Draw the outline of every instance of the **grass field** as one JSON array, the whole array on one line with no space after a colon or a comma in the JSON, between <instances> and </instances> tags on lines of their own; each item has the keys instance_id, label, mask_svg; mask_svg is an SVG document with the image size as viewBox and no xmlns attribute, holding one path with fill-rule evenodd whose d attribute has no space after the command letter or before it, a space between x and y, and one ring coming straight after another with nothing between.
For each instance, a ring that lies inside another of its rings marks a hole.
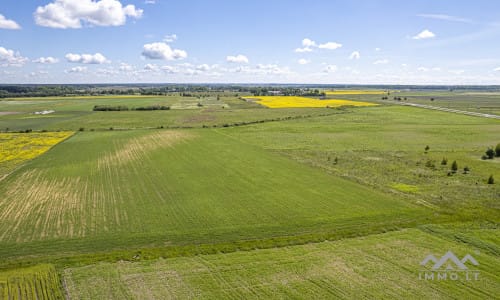
<instances>
[{"instance_id":1,"label":"grass field","mask_svg":"<svg viewBox=\"0 0 500 300\"><path fill-rule=\"evenodd\" d=\"M486 149L499 143L500 122L496 120L393 105L380 101L381 94L358 93L332 96L339 99L382 104L367 107L270 109L234 96L204 97L157 96L42 98L0 100L0 128L10 130L54 130L46 132L0 134L1 165L9 175L0 180L0 293L43 299L42 293L56 299L68 293L73 298L93 299L162 298L302 298L306 295L318 298L493 298L498 292L499 249L498 230L500 215L498 184L486 184L490 174L500 181L500 159L480 160ZM480 262L481 282L422 282L418 280L419 262L430 252L441 257L448 250L453 250L461 258L468 252ZM92 112L92 106L107 104L133 107L158 104L171 106L169 111ZM457 94L456 106L464 105L462 92L435 92L435 103ZM482 94L473 98L478 106L495 107L494 96ZM391 91L391 95L407 95L408 99L430 96L432 92ZM26 158L7 168L5 161L17 155ZM33 115L33 111L55 109L52 115ZM453 161L458 162L458 172L448 175ZM48 136L59 138L48 143ZM466 166L471 170L465 174L462 170Z\"/></svg>"},{"instance_id":2,"label":"grass field","mask_svg":"<svg viewBox=\"0 0 500 300\"><path fill-rule=\"evenodd\" d=\"M500 121L405 107L371 107L358 109L356 113L322 117L311 120L295 120L284 123L271 123L241 128L231 128L224 130L230 135L244 142L261 146L266 149L288 156L310 165L322 168L334 174L355 180L367 186L403 197L417 200L426 205L432 206L436 205L454 214L458 212L473 215L477 218L483 217L483 212L498 220L498 185L490 186L485 183L490 174L500 177L499 160L481 160L480 158L489 147L493 147L497 144ZM460 171L452 176L446 176L453 161L457 161ZM411 192L394 186L408 185L413 187ZM463 174L462 170L467 165L472 171L468 174ZM440 165L443 158L449 159L447 165ZM427 144L430 148L427 154L424 150ZM333 161L337 157L338 163Z\"/></svg>"},{"instance_id":3,"label":"grass field","mask_svg":"<svg viewBox=\"0 0 500 300\"><path fill-rule=\"evenodd\" d=\"M440 238L414 229L334 242L328 242L274 249L158 260L143 262L120 262L112 264L106 263L66 269L63 277L70 296L79 299L125 299L134 298L167 299L175 298L230 299L264 298L269 299L300 298L305 297L319 299L335 298L348 299L378 299L382 298L403 299L494 299L500 291L499 283L500 277L493 269L500 263L498 256L483 252L477 253L477 248ZM427 270L418 264L430 253L440 256L451 248L460 259L470 252L480 263L478 267L480 281L443 281L419 280L419 272ZM490 230L489 235L496 234Z\"/></svg>"}]
</instances>

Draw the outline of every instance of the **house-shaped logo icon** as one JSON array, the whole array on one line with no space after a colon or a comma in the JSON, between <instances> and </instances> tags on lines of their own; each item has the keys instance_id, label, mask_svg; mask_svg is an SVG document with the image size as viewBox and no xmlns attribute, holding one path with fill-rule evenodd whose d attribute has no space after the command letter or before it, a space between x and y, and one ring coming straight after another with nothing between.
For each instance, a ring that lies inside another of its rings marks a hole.
<instances>
[{"instance_id":1,"label":"house-shaped logo icon","mask_svg":"<svg viewBox=\"0 0 500 300\"><path fill-rule=\"evenodd\" d=\"M453 270L457 268L461 270L469 270L465 263L469 262L475 266L479 265L477 261L469 254L465 256L460 261L457 257L453 252L449 251L438 260L435 256L431 254L424 258L424 260L419 264L422 266L426 266L430 261L434 263L431 270L438 270L442 268L446 270Z\"/></svg>"}]
</instances>

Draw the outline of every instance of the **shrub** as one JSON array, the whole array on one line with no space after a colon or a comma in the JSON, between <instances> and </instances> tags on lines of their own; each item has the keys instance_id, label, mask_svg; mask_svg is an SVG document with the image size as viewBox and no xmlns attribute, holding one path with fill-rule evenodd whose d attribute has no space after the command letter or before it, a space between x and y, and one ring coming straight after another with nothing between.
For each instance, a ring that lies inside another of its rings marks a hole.
<instances>
[{"instance_id":1,"label":"shrub","mask_svg":"<svg viewBox=\"0 0 500 300\"><path fill-rule=\"evenodd\" d=\"M496 153L494 152L496 151L491 148L488 148L488 149L485 153L488 158L488 159L492 159L494 158Z\"/></svg>"},{"instance_id":2,"label":"shrub","mask_svg":"<svg viewBox=\"0 0 500 300\"><path fill-rule=\"evenodd\" d=\"M446 159L448 158L443 158L441 162L441 165L447 165L448 160Z\"/></svg>"},{"instance_id":3,"label":"shrub","mask_svg":"<svg viewBox=\"0 0 500 300\"><path fill-rule=\"evenodd\" d=\"M127 111L130 109L126 106L118 106L100 105L95 105L93 109L93 111Z\"/></svg>"},{"instance_id":4,"label":"shrub","mask_svg":"<svg viewBox=\"0 0 500 300\"><path fill-rule=\"evenodd\" d=\"M428 152L430 149L431 148L427 145L425 148L425 152Z\"/></svg>"},{"instance_id":5,"label":"shrub","mask_svg":"<svg viewBox=\"0 0 500 300\"><path fill-rule=\"evenodd\" d=\"M85 130L82 126L81 128L80 126L79 131L84 131Z\"/></svg>"},{"instance_id":6,"label":"shrub","mask_svg":"<svg viewBox=\"0 0 500 300\"><path fill-rule=\"evenodd\" d=\"M463 170L463 171L464 174L468 174L470 172L470 168L467 166L465 166Z\"/></svg>"},{"instance_id":7,"label":"shrub","mask_svg":"<svg viewBox=\"0 0 500 300\"><path fill-rule=\"evenodd\" d=\"M500 144L499 142L496 146L495 151L497 157L500 157Z\"/></svg>"},{"instance_id":8,"label":"shrub","mask_svg":"<svg viewBox=\"0 0 500 300\"><path fill-rule=\"evenodd\" d=\"M489 177L487 183L490 184L494 184L494 179L493 175L489 175L491 176Z\"/></svg>"}]
</instances>

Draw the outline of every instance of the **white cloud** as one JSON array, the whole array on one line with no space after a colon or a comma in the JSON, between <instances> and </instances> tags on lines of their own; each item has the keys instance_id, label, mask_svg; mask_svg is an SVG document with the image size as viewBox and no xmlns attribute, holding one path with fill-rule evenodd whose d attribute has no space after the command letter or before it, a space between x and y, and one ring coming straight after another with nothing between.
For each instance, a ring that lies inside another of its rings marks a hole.
<instances>
[{"instance_id":1,"label":"white cloud","mask_svg":"<svg viewBox=\"0 0 500 300\"><path fill-rule=\"evenodd\" d=\"M6 19L1 13L0 16L0 29L10 29L14 30L17 29L21 29L21 28L15 21L8 19Z\"/></svg>"},{"instance_id":2,"label":"white cloud","mask_svg":"<svg viewBox=\"0 0 500 300\"><path fill-rule=\"evenodd\" d=\"M48 56L50 57L41 57L37 59L33 60L33 62L43 64L54 64L59 62L60 61L56 58L52 57Z\"/></svg>"},{"instance_id":3,"label":"white cloud","mask_svg":"<svg viewBox=\"0 0 500 300\"><path fill-rule=\"evenodd\" d=\"M314 50L311 48L305 47L303 48L296 48L294 51L298 53L312 52Z\"/></svg>"},{"instance_id":4,"label":"white cloud","mask_svg":"<svg viewBox=\"0 0 500 300\"><path fill-rule=\"evenodd\" d=\"M341 44L334 42L326 42L328 43L320 44L318 47L318 48L323 49L334 50L342 47L342 44Z\"/></svg>"},{"instance_id":5,"label":"white cloud","mask_svg":"<svg viewBox=\"0 0 500 300\"><path fill-rule=\"evenodd\" d=\"M303 59L299 59L298 62L299 64L304 65L309 64L310 62L310 60L305 59L301 58Z\"/></svg>"},{"instance_id":6,"label":"white cloud","mask_svg":"<svg viewBox=\"0 0 500 300\"><path fill-rule=\"evenodd\" d=\"M376 49L375 47L375 51L378 52L382 50L382 49L377 47Z\"/></svg>"},{"instance_id":7,"label":"white cloud","mask_svg":"<svg viewBox=\"0 0 500 300\"><path fill-rule=\"evenodd\" d=\"M126 63L121 63L119 69L121 71L126 72L130 72L134 70L134 67L133 66Z\"/></svg>"},{"instance_id":8,"label":"white cloud","mask_svg":"<svg viewBox=\"0 0 500 300\"><path fill-rule=\"evenodd\" d=\"M159 69L159 67L157 65L153 64L147 64L144 66L144 70L149 71L158 71Z\"/></svg>"},{"instance_id":9,"label":"white cloud","mask_svg":"<svg viewBox=\"0 0 500 300\"><path fill-rule=\"evenodd\" d=\"M142 54L145 58L152 59L174 60L178 60L183 59L187 57L186 51L177 49L173 49L167 44L163 42L155 42L157 43L146 44L143 46L143 50Z\"/></svg>"},{"instance_id":10,"label":"white cloud","mask_svg":"<svg viewBox=\"0 0 500 300\"><path fill-rule=\"evenodd\" d=\"M419 67L418 66L417 71L421 72L425 72L429 71L429 69L425 67Z\"/></svg>"},{"instance_id":11,"label":"white cloud","mask_svg":"<svg viewBox=\"0 0 500 300\"><path fill-rule=\"evenodd\" d=\"M338 69L339 68L335 65L327 65L323 70L324 73L333 73L337 71Z\"/></svg>"},{"instance_id":12,"label":"white cloud","mask_svg":"<svg viewBox=\"0 0 500 300\"><path fill-rule=\"evenodd\" d=\"M349 57L349 59L353 60L354 59L360 59L360 53L358 51L354 51L354 53L353 51Z\"/></svg>"},{"instance_id":13,"label":"white cloud","mask_svg":"<svg viewBox=\"0 0 500 300\"><path fill-rule=\"evenodd\" d=\"M373 62L374 65L387 64L389 63L389 60L385 59L380 59L382 60L377 60Z\"/></svg>"},{"instance_id":14,"label":"white cloud","mask_svg":"<svg viewBox=\"0 0 500 300\"><path fill-rule=\"evenodd\" d=\"M302 45L305 47L315 47L316 45L316 43L310 39L306 38L302 40Z\"/></svg>"},{"instance_id":15,"label":"white cloud","mask_svg":"<svg viewBox=\"0 0 500 300\"><path fill-rule=\"evenodd\" d=\"M73 63L94 64L102 64L110 62L101 54L99 53L93 54L77 54L69 53L65 55L66 60L69 62Z\"/></svg>"},{"instance_id":16,"label":"white cloud","mask_svg":"<svg viewBox=\"0 0 500 300\"><path fill-rule=\"evenodd\" d=\"M28 58L21 56L19 52L14 52L13 50L7 49L3 47L0 47L0 66L23 66L28 60Z\"/></svg>"},{"instance_id":17,"label":"white cloud","mask_svg":"<svg viewBox=\"0 0 500 300\"><path fill-rule=\"evenodd\" d=\"M465 70L450 70L449 73L457 75L461 75L461 74L465 73ZM497 69L500 71L500 68Z\"/></svg>"},{"instance_id":18,"label":"white cloud","mask_svg":"<svg viewBox=\"0 0 500 300\"><path fill-rule=\"evenodd\" d=\"M472 20L460 17L443 14L418 14L417 16L419 17L431 19L441 20L446 21L459 22L468 23L472 23Z\"/></svg>"},{"instance_id":19,"label":"white cloud","mask_svg":"<svg viewBox=\"0 0 500 300\"><path fill-rule=\"evenodd\" d=\"M435 38L433 37L437 36L432 32L426 29L424 30L418 34L412 37L412 39L418 40L423 39Z\"/></svg>"},{"instance_id":20,"label":"white cloud","mask_svg":"<svg viewBox=\"0 0 500 300\"><path fill-rule=\"evenodd\" d=\"M83 73L87 71L87 67L78 66L64 71L66 72L64 73Z\"/></svg>"},{"instance_id":21,"label":"white cloud","mask_svg":"<svg viewBox=\"0 0 500 300\"><path fill-rule=\"evenodd\" d=\"M232 63L247 63L249 62L248 58L244 55L238 54L240 55L232 56L228 56L226 57L226 61Z\"/></svg>"},{"instance_id":22,"label":"white cloud","mask_svg":"<svg viewBox=\"0 0 500 300\"><path fill-rule=\"evenodd\" d=\"M143 3L148 4L156 4L157 3L156 0L145 0L145 2Z\"/></svg>"},{"instance_id":23,"label":"white cloud","mask_svg":"<svg viewBox=\"0 0 500 300\"><path fill-rule=\"evenodd\" d=\"M499 72L500 72L500 67L498 67L493 70Z\"/></svg>"},{"instance_id":24,"label":"white cloud","mask_svg":"<svg viewBox=\"0 0 500 300\"><path fill-rule=\"evenodd\" d=\"M321 44L318 45L316 42L308 38L304 38L302 41L302 48L296 48L294 51L298 53L312 52L314 48L333 50L340 48L343 45L335 42L329 42Z\"/></svg>"},{"instance_id":25,"label":"white cloud","mask_svg":"<svg viewBox=\"0 0 500 300\"><path fill-rule=\"evenodd\" d=\"M176 34L172 34L170 35L166 35L163 40L163 41L168 43L176 41L178 37L177 36Z\"/></svg>"},{"instance_id":26,"label":"white cloud","mask_svg":"<svg viewBox=\"0 0 500 300\"><path fill-rule=\"evenodd\" d=\"M143 13L143 9L136 9L134 5L129 5L123 6L119 0L102 0L98 1L90 0L57 0L44 6L39 6L34 13L34 18L37 25L48 27L65 29L68 28L80 28L84 25L97 26L119 26L125 24L127 17L136 18L140 18Z\"/></svg>"}]
</instances>

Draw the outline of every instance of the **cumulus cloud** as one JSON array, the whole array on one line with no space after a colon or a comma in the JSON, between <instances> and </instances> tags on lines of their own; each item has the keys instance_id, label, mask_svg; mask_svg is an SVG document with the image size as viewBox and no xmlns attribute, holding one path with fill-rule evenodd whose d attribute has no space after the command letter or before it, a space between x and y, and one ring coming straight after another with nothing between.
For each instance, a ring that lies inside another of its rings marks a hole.
<instances>
[{"instance_id":1,"label":"cumulus cloud","mask_svg":"<svg viewBox=\"0 0 500 300\"><path fill-rule=\"evenodd\" d=\"M299 53L312 52L315 48L331 50L334 50L339 48L343 45L335 42L329 42L321 44L318 44L314 41L308 38L304 38L302 41L302 48L297 48L296 47L295 52Z\"/></svg>"},{"instance_id":2,"label":"cumulus cloud","mask_svg":"<svg viewBox=\"0 0 500 300\"><path fill-rule=\"evenodd\" d=\"M145 44L143 47L143 51L142 53L143 57L150 59L176 60L183 59L187 57L186 51L177 49L173 49L167 44L163 42L155 42L157 43Z\"/></svg>"},{"instance_id":3,"label":"cumulus cloud","mask_svg":"<svg viewBox=\"0 0 500 300\"><path fill-rule=\"evenodd\" d=\"M299 64L304 65L309 64L310 62L310 60L304 59L299 59L298 62Z\"/></svg>"},{"instance_id":4,"label":"cumulus cloud","mask_svg":"<svg viewBox=\"0 0 500 300\"><path fill-rule=\"evenodd\" d=\"M34 60L33 61L33 62L43 64L54 64L59 62L60 61L56 58L52 57L48 56L50 57L41 57Z\"/></svg>"},{"instance_id":5,"label":"cumulus cloud","mask_svg":"<svg viewBox=\"0 0 500 300\"><path fill-rule=\"evenodd\" d=\"M69 62L73 63L92 64L102 64L110 62L101 54L99 53L93 54L77 54L69 53L65 55L66 60Z\"/></svg>"},{"instance_id":6,"label":"cumulus cloud","mask_svg":"<svg viewBox=\"0 0 500 300\"><path fill-rule=\"evenodd\" d=\"M83 73L87 71L87 67L77 66L78 67L74 67L64 71L66 72L64 73Z\"/></svg>"},{"instance_id":7,"label":"cumulus cloud","mask_svg":"<svg viewBox=\"0 0 500 300\"><path fill-rule=\"evenodd\" d=\"M172 34L170 35L166 35L163 40L168 43L176 41L178 37L177 36L176 34Z\"/></svg>"},{"instance_id":8,"label":"cumulus cloud","mask_svg":"<svg viewBox=\"0 0 500 300\"><path fill-rule=\"evenodd\" d=\"M21 28L15 21L5 18L1 13L0 15L0 29L9 29L13 30L17 29L21 29Z\"/></svg>"},{"instance_id":9,"label":"cumulus cloud","mask_svg":"<svg viewBox=\"0 0 500 300\"><path fill-rule=\"evenodd\" d=\"M57 0L44 6L39 6L34 13L34 18L37 25L48 27L65 29L68 28L80 28L84 25L97 26L119 26L125 24L127 17L136 18L140 18L143 13L143 9L138 9L133 5L129 5L123 6L121 2L117 0L102 0L98 1L90 0Z\"/></svg>"},{"instance_id":10,"label":"cumulus cloud","mask_svg":"<svg viewBox=\"0 0 500 300\"><path fill-rule=\"evenodd\" d=\"M500 67L498 67L493 70L499 72L500 72Z\"/></svg>"},{"instance_id":11,"label":"cumulus cloud","mask_svg":"<svg viewBox=\"0 0 500 300\"><path fill-rule=\"evenodd\" d=\"M323 49L334 50L339 48L343 45L335 42L326 42L328 43L320 44L318 47L318 48Z\"/></svg>"},{"instance_id":12,"label":"cumulus cloud","mask_svg":"<svg viewBox=\"0 0 500 300\"><path fill-rule=\"evenodd\" d=\"M349 59L352 59L350 60L356 59L354 60L360 59L360 53L358 51L354 51L354 53L353 51L349 57Z\"/></svg>"},{"instance_id":13,"label":"cumulus cloud","mask_svg":"<svg viewBox=\"0 0 500 300\"><path fill-rule=\"evenodd\" d=\"M373 62L374 65L387 64L389 63L389 60L385 59L380 59L382 60L377 60Z\"/></svg>"},{"instance_id":14,"label":"cumulus cloud","mask_svg":"<svg viewBox=\"0 0 500 300\"><path fill-rule=\"evenodd\" d=\"M159 69L159 67L155 64L147 64L144 66L144 70L149 71L158 71Z\"/></svg>"},{"instance_id":15,"label":"cumulus cloud","mask_svg":"<svg viewBox=\"0 0 500 300\"><path fill-rule=\"evenodd\" d=\"M335 65L327 65L323 70L324 73L333 73L337 71L338 69L339 68Z\"/></svg>"},{"instance_id":16,"label":"cumulus cloud","mask_svg":"<svg viewBox=\"0 0 500 300\"><path fill-rule=\"evenodd\" d=\"M126 63L121 63L119 67L119 70L125 72L130 72L134 70L134 67Z\"/></svg>"},{"instance_id":17,"label":"cumulus cloud","mask_svg":"<svg viewBox=\"0 0 500 300\"><path fill-rule=\"evenodd\" d=\"M21 56L19 52L14 52L14 50L7 49L3 47L0 47L0 66L23 66L28 60L28 58Z\"/></svg>"},{"instance_id":18,"label":"cumulus cloud","mask_svg":"<svg viewBox=\"0 0 500 300\"><path fill-rule=\"evenodd\" d=\"M249 62L248 58L244 55L238 54L240 55L232 56L228 56L226 57L226 61L232 63L247 63Z\"/></svg>"},{"instance_id":19,"label":"cumulus cloud","mask_svg":"<svg viewBox=\"0 0 500 300\"><path fill-rule=\"evenodd\" d=\"M425 39L434 38L436 35L432 32L427 29L425 29L416 35L411 38L417 40Z\"/></svg>"}]
</instances>

